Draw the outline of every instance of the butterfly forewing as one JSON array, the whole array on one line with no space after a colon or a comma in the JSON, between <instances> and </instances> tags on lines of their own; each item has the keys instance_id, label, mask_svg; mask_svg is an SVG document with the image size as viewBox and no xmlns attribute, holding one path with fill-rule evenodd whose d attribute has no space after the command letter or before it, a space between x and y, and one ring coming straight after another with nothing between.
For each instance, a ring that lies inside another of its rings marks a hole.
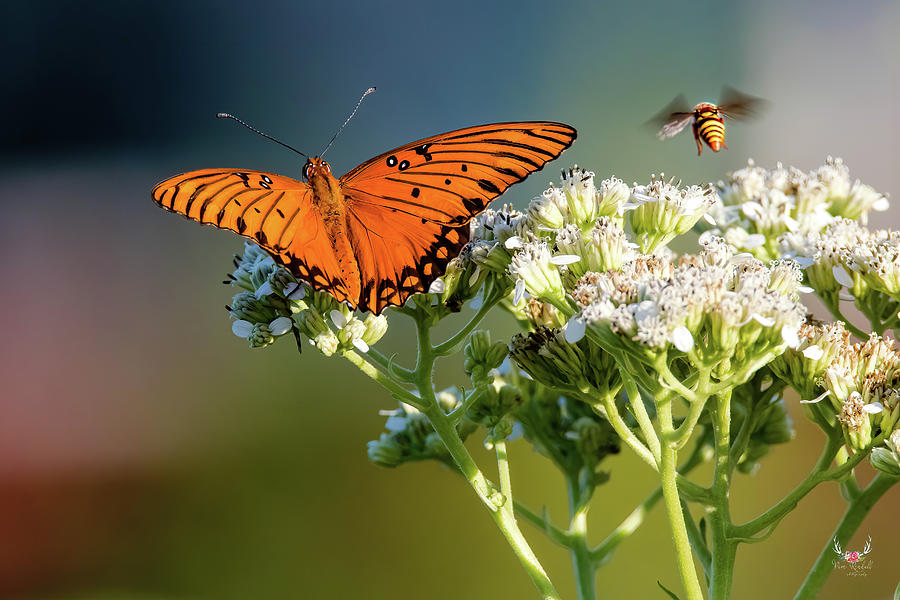
<instances>
[{"instance_id":1,"label":"butterfly forewing","mask_svg":"<svg viewBox=\"0 0 900 600\"><path fill-rule=\"evenodd\" d=\"M484 125L458 130L420 140L394 149L364 163L341 178L341 186L349 199L348 208L352 212L355 205L366 205L405 214L440 224L456 226L466 223L511 185L520 181L560 155L576 139L576 131L568 125L550 122L515 122Z\"/></svg>"},{"instance_id":2,"label":"butterfly forewing","mask_svg":"<svg viewBox=\"0 0 900 600\"><path fill-rule=\"evenodd\" d=\"M340 301L354 297L354 282L344 281L335 253L328 239L322 219L312 201L312 191L308 184L291 178L261 171L228 169L205 169L178 175L157 185L152 192L152 198L161 207L201 223L231 230L256 242L297 276L306 280L317 289L329 291Z\"/></svg>"}]
</instances>

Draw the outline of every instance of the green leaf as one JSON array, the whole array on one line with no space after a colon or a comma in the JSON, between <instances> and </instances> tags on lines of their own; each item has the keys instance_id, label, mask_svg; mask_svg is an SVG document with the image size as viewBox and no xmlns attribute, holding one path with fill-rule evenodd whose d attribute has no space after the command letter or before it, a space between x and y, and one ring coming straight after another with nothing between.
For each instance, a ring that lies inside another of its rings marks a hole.
<instances>
[{"instance_id":1,"label":"green leaf","mask_svg":"<svg viewBox=\"0 0 900 600\"><path fill-rule=\"evenodd\" d=\"M668 589L667 589L658 579L657 584L671 599L676 600L680 600L678 596L670 590ZM895 600L897 600L896 597Z\"/></svg>"}]
</instances>

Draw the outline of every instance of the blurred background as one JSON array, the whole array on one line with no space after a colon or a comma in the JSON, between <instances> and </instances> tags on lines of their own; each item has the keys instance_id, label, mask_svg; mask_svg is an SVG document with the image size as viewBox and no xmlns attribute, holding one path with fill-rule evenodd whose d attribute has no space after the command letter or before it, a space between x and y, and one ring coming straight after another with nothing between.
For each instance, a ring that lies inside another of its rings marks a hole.
<instances>
[{"instance_id":1,"label":"blurred background","mask_svg":"<svg viewBox=\"0 0 900 600\"><path fill-rule=\"evenodd\" d=\"M237 236L184 221L153 207L148 194L154 183L181 171L214 166L256 168L299 177L302 158L215 117L227 110L310 154L320 152L366 86L378 87L328 155L337 174L399 144L447 130L494 121L548 119L573 124L580 136L563 157L502 197L522 207L573 163L632 182L662 171L690 182L715 181L752 158L768 168L778 161L808 170L831 154L844 157L854 176L898 198L900 5L892 0L856 2L466 2L165 2L132 4L105 1L9 3L3 7L0 179L0 327L0 597L54 599L535 598L532 586L466 484L434 463L384 470L367 462L364 442L378 437L392 400L346 363L308 350L298 357L292 341L254 352L231 333L225 305L234 291L218 283L243 245ZM791 597L844 508L835 486L823 485L783 522L767 544L740 547L733 598ZM661 143L642 124L682 91L691 102L716 99L725 83L773 102L761 120L728 128L728 151L697 156L689 132ZM599 597L662 597L656 578L679 590L667 527L658 509L598 576ZM821 435L794 410L798 439L776 449L755 477L739 476L733 496L736 521L747 519L768 507L804 477L821 448ZM892 490L865 520L851 547L872 536L875 566L867 578L833 573L822 597L890 598L897 581L899 489ZM598 542L655 486L649 469L625 452L608 463L613 478L596 496L590 524ZM511 446L514 483L523 501L564 517L563 482L522 440ZM568 556L525 523L523 527L565 598L575 595ZM396 316L382 350L408 356L409 329ZM461 364L450 361L438 373L439 384L461 380ZM877 225L898 226L897 206ZM470 448L487 466L489 457L473 438ZM494 335L513 331L500 321Z\"/></svg>"}]
</instances>

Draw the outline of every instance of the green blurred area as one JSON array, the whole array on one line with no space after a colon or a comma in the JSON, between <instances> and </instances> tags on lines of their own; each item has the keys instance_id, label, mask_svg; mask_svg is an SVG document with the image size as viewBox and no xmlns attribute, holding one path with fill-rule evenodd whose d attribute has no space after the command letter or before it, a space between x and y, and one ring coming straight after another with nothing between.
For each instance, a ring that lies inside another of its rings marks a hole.
<instances>
[{"instance_id":1,"label":"green blurred area","mask_svg":"<svg viewBox=\"0 0 900 600\"><path fill-rule=\"evenodd\" d=\"M809 170L838 153L865 182L896 196L898 63L898 4L876 1L861 3L536 3L201 3L127 7L116 4L17 6L9 18L19 26L2 48L15 117L0 174L0 261L3 341L0 435L0 597L42 599L535 598L524 572L461 477L433 463L383 470L366 461L365 441L377 438L393 400L341 359L325 359L309 346L299 357L290 339L256 352L232 335L224 307L234 290L218 283L243 245L235 236L189 223L154 208L148 197L153 183L177 172L214 165L259 168L299 176L297 157L211 116L226 109L309 153L325 144L365 87L379 86L328 155L338 174L387 149L426 135L478 123L518 119L554 119L575 125L580 137L563 157L501 198L522 207L573 163L632 182L663 170L688 182L715 180L753 156L768 167L777 160ZM834 485L823 485L800 504L765 544L740 547L733 598L791 597L844 507ZM662 144L642 124L681 91L693 101L716 98L724 83L771 100L773 108L760 121L728 127L728 151L697 157L687 133ZM678 590L667 523L658 509L597 577L601 598L660 598L656 580ZM738 477L732 496L736 522L755 516L785 494L814 464L822 438L791 403L798 440L773 449L758 475ZM897 489L867 517L853 544L872 536L875 567L867 578L833 575L822 597L889 598L897 582ZM589 519L597 543L655 486L647 467L625 452L609 461L613 479L598 491ZM516 496L562 521L566 509L562 478L523 442L510 447ZM527 524L522 527L564 598L575 597L568 556ZM391 329L378 348L409 364L413 329L391 314ZM438 385L465 383L460 360L440 364ZM475 435L468 445L490 474L493 462ZM495 340L516 330L504 319L489 322ZM56 40L44 35L50 22L66 25ZM87 81L55 89L72 72ZM897 225L896 208L880 226ZM862 103L867 126L853 118Z\"/></svg>"}]
</instances>

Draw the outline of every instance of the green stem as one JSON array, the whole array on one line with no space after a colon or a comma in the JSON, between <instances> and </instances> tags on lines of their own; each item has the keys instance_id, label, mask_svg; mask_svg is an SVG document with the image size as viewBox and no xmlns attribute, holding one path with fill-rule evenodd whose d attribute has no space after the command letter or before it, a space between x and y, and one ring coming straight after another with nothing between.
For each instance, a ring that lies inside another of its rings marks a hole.
<instances>
[{"instance_id":1,"label":"green stem","mask_svg":"<svg viewBox=\"0 0 900 600\"><path fill-rule=\"evenodd\" d=\"M461 344L464 343L466 338L483 319L490 310L499 302L500 298L486 298L481 307L465 326L461 330L444 342L433 347L432 352L435 356L446 356L456 352Z\"/></svg>"},{"instance_id":2,"label":"green stem","mask_svg":"<svg viewBox=\"0 0 900 600\"><path fill-rule=\"evenodd\" d=\"M591 552L592 561L598 566L605 562L615 549L626 539L638 529L649 512L662 497L662 488L657 488L640 504L597 546Z\"/></svg>"},{"instance_id":3,"label":"green stem","mask_svg":"<svg viewBox=\"0 0 900 600\"><path fill-rule=\"evenodd\" d=\"M620 370L633 414L645 438L646 444L658 465L660 458L660 441L657 437L651 420L648 414L638 387L634 379L623 370Z\"/></svg>"},{"instance_id":4,"label":"green stem","mask_svg":"<svg viewBox=\"0 0 900 600\"><path fill-rule=\"evenodd\" d=\"M414 395L408 390L400 385L392 378L380 371L354 351L348 350L341 353L346 359L357 367L365 374L387 389L395 397L410 405L422 410L424 406L422 399Z\"/></svg>"},{"instance_id":5,"label":"green stem","mask_svg":"<svg viewBox=\"0 0 900 600\"><path fill-rule=\"evenodd\" d=\"M688 600L702 600L703 596L693 561L693 557L682 511L676 476L676 450L671 444L667 443L661 446L660 476L664 502L672 533L678 567ZM671 401L671 397L661 402L657 399L657 410L660 427L660 437L665 440L670 438L673 432Z\"/></svg>"},{"instance_id":6,"label":"green stem","mask_svg":"<svg viewBox=\"0 0 900 600\"><path fill-rule=\"evenodd\" d=\"M620 523L602 542L591 551L591 557L594 563L598 566L607 560L614 550L641 525L649 512L662 497L662 488L657 488ZM703 462L703 440L701 436L690 456L677 470L680 476L687 474ZM682 481L680 478L678 484L681 492Z\"/></svg>"},{"instance_id":7,"label":"green stem","mask_svg":"<svg viewBox=\"0 0 900 600\"><path fill-rule=\"evenodd\" d=\"M493 443L497 458L500 489L504 497L503 510L514 511L512 499L513 497L512 493L510 472L505 440L500 440Z\"/></svg>"},{"instance_id":8,"label":"green stem","mask_svg":"<svg viewBox=\"0 0 900 600\"><path fill-rule=\"evenodd\" d=\"M436 356L433 351L430 340L430 316L421 312L415 312L411 314L416 324L419 350L414 374L415 382L424 405L422 409L463 475L488 509L495 522L534 584L541 593L544 600L559 600L559 596L548 576L518 527L515 517L511 496L499 499L468 451L458 433L454 419L444 413L434 395L432 377Z\"/></svg>"},{"instance_id":9,"label":"green stem","mask_svg":"<svg viewBox=\"0 0 900 600\"><path fill-rule=\"evenodd\" d=\"M577 474L567 474L566 478L569 499L570 517L570 526L568 532L568 545L572 559L576 582L577 596L579 600L594 600L596 596L595 587L595 574L596 568L587 541L587 513L590 494L579 485Z\"/></svg>"},{"instance_id":10,"label":"green stem","mask_svg":"<svg viewBox=\"0 0 900 600\"><path fill-rule=\"evenodd\" d=\"M845 546L876 502L897 482L897 478L879 472L865 489L850 502L840 522L824 546L820 554L794 598L794 600L809 600L817 597L821 589L834 567L835 557L832 545L835 539Z\"/></svg>"},{"instance_id":11,"label":"green stem","mask_svg":"<svg viewBox=\"0 0 900 600\"><path fill-rule=\"evenodd\" d=\"M370 348L366 355L373 362L379 366L389 375L400 382L413 383L413 372L397 364L393 361L393 357L387 357L374 348Z\"/></svg>"},{"instance_id":12,"label":"green stem","mask_svg":"<svg viewBox=\"0 0 900 600\"><path fill-rule=\"evenodd\" d=\"M731 392L716 395L716 402L712 417L715 445L715 464L713 482L711 487L712 499L712 506L708 513L710 529L711 555L709 596L711 600L728 600L733 578L733 572L736 555L737 542L729 538L731 524L729 500L728 496L731 472L730 463L730 452Z\"/></svg>"},{"instance_id":13,"label":"green stem","mask_svg":"<svg viewBox=\"0 0 900 600\"><path fill-rule=\"evenodd\" d=\"M857 337L862 340L868 339L869 335L851 323L850 320L842 314L839 305L839 299L837 294L828 294L829 297L825 297L819 296L823 302L835 318L843 322L846 328L850 331Z\"/></svg>"},{"instance_id":14,"label":"green stem","mask_svg":"<svg viewBox=\"0 0 900 600\"><path fill-rule=\"evenodd\" d=\"M507 498L499 502L491 491L491 487L465 447L454 425L435 402L424 411L459 468L477 494L488 508L493 519L531 579L545 600L559 600L559 596L548 576L519 529L512 508L512 498ZM511 505L509 510L502 509L505 504Z\"/></svg>"},{"instance_id":15,"label":"green stem","mask_svg":"<svg viewBox=\"0 0 900 600\"><path fill-rule=\"evenodd\" d=\"M823 482L841 479L870 453L866 451L858 451L842 464L830 470L825 470L834 459L842 443L839 435L830 435L816 464L806 479L802 482L789 494L760 516L742 525L732 527L733 537L752 538L764 529L775 525L788 513L813 489ZM873 445L880 444L883 434L873 440Z\"/></svg>"},{"instance_id":16,"label":"green stem","mask_svg":"<svg viewBox=\"0 0 900 600\"><path fill-rule=\"evenodd\" d=\"M518 501L514 501L514 507L516 514L545 532L552 541L563 546L568 547L569 543L568 533L560 529L551 523L548 514L541 516L536 513Z\"/></svg>"},{"instance_id":17,"label":"green stem","mask_svg":"<svg viewBox=\"0 0 900 600\"><path fill-rule=\"evenodd\" d=\"M709 580L712 561L711 554L705 538L697 526L692 516L686 503L682 501L682 511L684 515L688 537L693 551L701 565L708 580Z\"/></svg>"}]
</instances>

